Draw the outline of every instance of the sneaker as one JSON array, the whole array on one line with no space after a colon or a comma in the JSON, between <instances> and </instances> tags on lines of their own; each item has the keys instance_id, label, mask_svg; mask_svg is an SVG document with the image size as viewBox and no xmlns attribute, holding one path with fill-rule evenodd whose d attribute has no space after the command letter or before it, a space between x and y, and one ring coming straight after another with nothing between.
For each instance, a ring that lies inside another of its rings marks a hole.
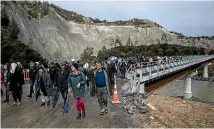
<instances>
[{"instance_id":1,"label":"sneaker","mask_svg":"<svg viewBox=\"0 0 214 129\"><path fill-rule=\"evenodd\" d=\"M105 107L105 113L108 113L108 109L109 108Z\"/></svg>"},{"instance_id":2,"label":"sneaker","mask_svg":"<svg viewBox=\"0 0 214 129\"><path fill-rule=\"evenodd\" d=\"M101 108L100 115L104 115L104 109L102 109Z\"/></svg>"},{"instance_id":3,"label":"sneaker","mask_svg":"<svg viewBox=\"0 0 214 129\"><path fill-rule=\"evenodd\" d=\"M83 119L86 115L85 112L82 113Z\"/></svg>"},{"instance_id":4,"label":"sneaker","mask_svg":"<svg viewBox=\"0 0 214 129\"><path fill-rule=\"evenodd\" d=\"M41 106L44 106L45 104L45 102L42 102Z\"/></svg>"},{"instance_id":5,"label":"sneaker","mask_svg":"<svg viewBox=\"0 0 214 129\"><path fill-rule=\"evenodd\" d=\"M76 117L77 120L81 118L81 113L78 113L78 115Z\"/></svg>"},{"instance_id":6,"label":"sneaker","mask_svg":"<svg viewBox=\"0 0 214 129\"><path fill-rule=\"evenodd\" d=\"M27 98L32 98L32 95L27 95Z\"/></svg>"},{"instance_id":7,"label":"sneaker","mask_svg":"<svg viewBox=\"0 0 214 129\"><path fill-rule=\"evenodd\" d=\"M21 103L22 102L17 102L16 106L17 105L20 105Z\"/></svg>"},{"instance_id":8,"label":"sneaker","mask_svg":"<svg viewBox=\"0 0 214 129\"><path fill-rule=\"evenodd\" d=\"M16 102L15 102L11 105L16 105L18 103Z\"/></svg>"},{"instance_id":9,"label":"sneaker","mask_svg":"<svg viewBox=\"0 0 214 129\"><path fill-rule=\"evenodd\" d=\"M91 97L90 99L92 102L93 97Z\"/></svg>"}]
</instances>

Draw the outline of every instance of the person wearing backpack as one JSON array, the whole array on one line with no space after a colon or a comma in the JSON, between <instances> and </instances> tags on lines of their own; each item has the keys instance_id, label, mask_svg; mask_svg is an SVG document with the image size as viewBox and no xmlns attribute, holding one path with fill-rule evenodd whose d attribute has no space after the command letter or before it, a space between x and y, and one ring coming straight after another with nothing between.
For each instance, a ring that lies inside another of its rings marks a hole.
<instances>
[{"instance_id":1,"label":"person wearing backpack","mask_svg":"<svg viewBox=\"0 0 214 129\"><path fill-rule=\"evenodd\" d=\"M85 109L84 99L85 95L85 90L86 78L84 74L82 73L84 72L79 71L78 68L78 64L74 62L71 67L72 72L69 74L68 79L68 93L74 92L73 93L74 101L75 101L78 114L77 115L76 119L80 119L82 114L82 117L85 117L86 116Z\"/></svg>"}]
</instances>

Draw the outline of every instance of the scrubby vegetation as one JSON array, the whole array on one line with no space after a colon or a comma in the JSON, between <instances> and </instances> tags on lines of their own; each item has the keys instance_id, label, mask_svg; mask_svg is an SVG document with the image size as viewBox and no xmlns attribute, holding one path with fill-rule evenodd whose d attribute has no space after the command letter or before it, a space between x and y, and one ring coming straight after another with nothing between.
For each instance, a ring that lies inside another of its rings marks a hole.
<instances>
[{"instance_id":1,"label":"scrubby vegetation","mask_svg":"<svg viewBox=\"0 0 214 129\"><path fill-rule=\"evenodd\" d=\"M19 29L17 24L14 19L11 19L11 21L7 15L7 11L4 7L1 11L1 31L1 62L4 63L15 61L25 62L36 61L41 60L42 58L35 50L31 49L26 45L22 43L18 40Z\"/></svg>"},{"instance_id":2,"label":"scrubby vegetation","mask_svg":"<svg viewBox=\"0 0 214 129\"><path fill-rule=\"evenodd\" d=\"M27 13L34 18L41 18L47 15L49 11L49 3L44 1L43 3L39 1L38 2L36 1L20 1L18 2L17 0L17 3L21 3L20 4Z\"/></svg>"},{"instance_id":3,"label":"scrubby vegetation","mask_svg":"<svg viewBox=\"0 0 214 129\"><path fill-rule=\"evenodd\" d=\"M189 37L182 34L183 33L174 32L176 31L171 31L169 32L178 36L178 38L183 39L187 39L196 40L205 39L210 40L214 40L214 36L199 36L195 37L189 36Z\"/></svg>"},{"instance_id":4,"label":"scrubby vegetation","mask_svg":"<svg viewBox=\"0 0 214 129\"><path fill-rule=\"evenodd\" d=\"M48 2L42 2L44 3L33 1L21 1L16 3L19 3L26 11L26 12L34 18L39 18L39 15L41 15L41 18L48 14L49 10L49 7L51 7L61 16L67 20L72 20L78 23L83 24L87 23L88 24L95 24L114 25L128 25L145 28L154 27L161 27L160 25L156 23L146 19L139 19L135 18L127 21L119 21L109 22L105 20L101 20L97 18L94 19L90 17L86 17L82 15L72 11L70 11L63 9L60 7L53 4L49 4Z\"/></svg>"},{"instance_id":5,"label":"scrubby vegetation","mask_svg":"<svg viewBox=\"0 0 214 129\"><path fill-rule=\"evenodd\" d=\"M185 55L194 55L203 54L204 52L202 48L186 46L176 45L169 44L165 43L166 44L153 44L146 46L147 45L135 46L125 46L115 47L107 50L104 46L98 53L97 59L102 60L110 56L118 56L124 58L124 57L133 56L139 57L146 56L168 56Z\"/></svg>"},{"instance_id":6,"label":"scrubby vegetation","mask_svg":"<svg viewBox=\"0 0 214 129\"><path fill-rule=\"evenodd\" d=\"M127 46L120 46L114 47L110 49L106 49L105 45L99 52L98 50L97 59L98 60L103 60L111 56L118 56L122 58L128 57L131 56L139 57L146 56L176 56L193 55L197 55L204 54L204 48L195 47L187 46L176 45L170 44L164 43L166 44L153 44L146 46L148 45L134 46L135 45ZM90 61L95 59L91 57L93 54L93 49L91 48L86 48L83 53L82 55L86 55L83 57L85 58L81 58L82 60L86 60ZM91 50L90 54L88 54L87 50ZM213 50L210 52L211 53ZM87 55L89 56L86 56Z\"/></svg>"},{"instance_id":7,"label":"scrubby vegetation","mask_svg":"<svg viewBox=\"0 0 214 129\"><path fill-rule=\"evenodd\" d=\"M88 47L87 47L81 55L81 60L86 61L91 61L95 58L92 56L94 52L93 50L95 49Z\"/></svg>"}]
</instances>

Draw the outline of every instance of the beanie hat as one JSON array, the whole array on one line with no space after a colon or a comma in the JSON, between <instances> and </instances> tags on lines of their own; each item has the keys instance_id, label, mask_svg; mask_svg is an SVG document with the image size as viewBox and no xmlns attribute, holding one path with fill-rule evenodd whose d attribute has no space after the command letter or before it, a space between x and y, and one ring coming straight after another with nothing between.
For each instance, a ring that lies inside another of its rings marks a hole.
<instances>
[{"instance_id":1,"label":"beanie hat","mask_svg":"<svg viewBox=\"0 0 214 129\"><path fill-rule=\"evenodd\" d=\"M42 65L40 65L39 68L40 69L44 70L44 66Z\"/></svg>"},{"instance_id":2,"label":"beanie hat","mask_svg":"<svg viewBox=\"0 0 214 129\"><path fill-rule=\"evenodd\" d=\"M74 62L72 64L73 67L74 65L75 69L78 69L78 64Z\"/></svg>"}]
</instances>

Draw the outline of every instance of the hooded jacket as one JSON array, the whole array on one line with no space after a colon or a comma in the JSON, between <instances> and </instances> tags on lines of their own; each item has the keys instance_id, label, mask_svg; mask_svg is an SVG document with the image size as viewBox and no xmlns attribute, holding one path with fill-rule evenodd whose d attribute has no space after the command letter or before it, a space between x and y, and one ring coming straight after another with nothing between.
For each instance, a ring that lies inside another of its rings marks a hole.
<instances>
[{"instance_id":1,"label":"hooded jacket","mask_svg":"<svg viewBox=\"0 0 214 129\"><path fill-rule=\"evenodd\" d=\"M76 98L81 98L85 96L85 90L86 78L84 74L82 74L84 73L80 71L79 70L77 74L73 73L73 72L69 74L68 79L68 88L71 88L73 93L73 97ZM80 83L80 88L77 88L78 83Z\"/></svg>"}]
</instances>

